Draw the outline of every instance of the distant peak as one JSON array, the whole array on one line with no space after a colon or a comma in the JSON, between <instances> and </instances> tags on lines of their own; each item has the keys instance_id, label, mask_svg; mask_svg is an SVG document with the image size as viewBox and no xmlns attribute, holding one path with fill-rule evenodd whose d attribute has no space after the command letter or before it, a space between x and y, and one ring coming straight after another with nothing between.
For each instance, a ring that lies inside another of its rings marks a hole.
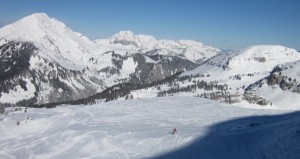
<instances>
[{"instance_id":1,"label":"distant peak","mask_svg":"<svg viewBox=\"0 0 300 159\"><path fill-rule=\"evenodd\" d=\"M34 17L43 19L48 18L50 17L45 13L34 13L26 17Z\"/></svg>"},{"instance_id":2,"label":"distant peak","mask_svg":"<svg viewBox=\"0 0 300 159\"><path fill-rule=\"evenodd\" d=\"M21 20L26 21L39 21L48 19L52 19L50 18L49 17L46 13L34 13L32 14L21 19Z\"/></svg>"},{"instance_id":3,"label":"distant peak","mask_svg":"<svg viewBox=\"0 0 300 159\"><path fill-rule=\"evenodd\" d=\"M128 30L126 31L121 31L115 35L134 35L134 33L132 31Z\"/></svg>"},{"instance_id":4,"label":"distant peak","mask_svg":"<svg viewBox=\"0 0 300 159\"><path fill-rule=\"evenodd\" d=\"M148 35L137 35L135 34L131 31L120 31L120 32L116 34L111 38L110 42L115 44L118 43L124 45L133 45L137 47L143 47L144 44L153 41L157 40L153 37Z\"/></svg>"},{"instance_id":5,"label":"distant peak","mask_svg":"<svg viewBox=\"0 0 300 159\"><path fill-rule=\"evenodd\" d=\"M0 29L0 37L3 37L13 39L19 39L31 41L39 41L40 38L45 36L46 35L57 35L52 33L56 32L67 31L68 31L68 29L65 24L59 21L54 18L50 18L46 13L34 13L19 20L11 24L7 25Z\"/></svg>"},{"instance_id":6,"label":"distant peak","mask_svg":"<svg viewBox=\"0 0 300 159\"><path fill-rule=\"evenodd\" d=\"M132 31L120 31L120 32L114 35L113 35L112 39L124 40L128 40L131 39L131 40L135 38L136 38L137 34L136 36Z\"/></svg>"},{"instance_id":7,"label":"distant peak","mask_svg":"<svg viewBox=\"0 0 300 159\"><path fill-rule=\"evenodd\" d=\"M293 50L293 49L278 45L253 45L255 46L250 46L245 48L239 51L242 52L248 52L252 53L261 52L275 52L279 50L282 52L284 49L284 51Z\"/></svg>"},{"instance_id":8,"label":"distant peak","mask_svg":"<svg viewBox=\"0 0 300 159\"><path fill-rule=\"evenodd\" d=\"M31 26L31 27L39 25L48 25L46 26L53 25L61 24L63 23L53 18L51 18L45 13L34 13L30 15L23 18L19 20L14 23L10 24L13 25L23 25L23 27L27 27Z\"/></svg>"},{"instance_id":9,"label":"distant peak","mask_svg":"<svg viewBox=\"0 0 300 159\"><path fill-rule=\"evenodd\" d=\"M128 30L126 31L121 31L113 36L113 38L121 38L126 39L130 38L128 39L137 38L154 38L153 36L140 34L134 34L132 31Z\"/></svg>"}]
</instances>

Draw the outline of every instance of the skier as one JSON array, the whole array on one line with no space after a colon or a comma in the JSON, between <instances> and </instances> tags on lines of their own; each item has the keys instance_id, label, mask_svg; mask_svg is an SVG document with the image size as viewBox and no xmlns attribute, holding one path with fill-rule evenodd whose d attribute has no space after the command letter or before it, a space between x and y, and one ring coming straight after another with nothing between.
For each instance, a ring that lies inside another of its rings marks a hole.
<instances>
[{"instance_id":1,"label":"skier","mask_svg":"<svg viewBox=\"0 0 300 159\"><path fill-rule=\"evenodd\" d=\"M168 132L171 133L172 135L175 134L177 131L175 127L173 130L173 132Z\"/></svg>"}]
</instances>

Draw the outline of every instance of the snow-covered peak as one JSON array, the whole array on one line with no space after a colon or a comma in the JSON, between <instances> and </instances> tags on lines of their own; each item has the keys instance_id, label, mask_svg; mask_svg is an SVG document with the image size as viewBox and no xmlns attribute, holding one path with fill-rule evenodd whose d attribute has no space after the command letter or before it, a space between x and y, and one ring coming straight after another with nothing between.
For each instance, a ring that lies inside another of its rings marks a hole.
<instances>
[{"instance_id":1,"label":"snow-covered peak","mask_svg":"<svg viewBox=\"0 0 300 159\"><path fill-rule=\"evenodd\" d=\"M275 58L283 57L288 56L299 56L299 54L296 50L282 46L276 45L257 45L255 46L251 46L244 49L240 51L240 54L236 57L251 58L256 57Z\"/></svg>"},{"instance_id":2,"label":"snow-covered peak","mask_svg":"<svg viewBox=\"0 0 300 159\"><path fill-rule=\"evenodd\" d=\"M136 35L130 31L121 31L113 36L109 41L111 48L119 48L123 46L124 50L134 52L138 52L143 53L148 52L151 54L156 54L176 56L181 56L186 58L191 61L195 62L205 60L213 56L214 56L220 52L220 50L212 47L203 45L202 43L191 40L180 40L176 41L172 40L159 39L159 40L152 36L148 35ZM108 40L97 40L96 42L103 46Z\"/></svg>"},{"instance_id":3,"label":"snow-covered peak","mask_svg":"<svg viewBox=\"0 0 300 159\"><path fill-rule=\"evenodd\" d=\"M53 40L59 39L59 42L62 42L66 40L68 41L72 40L73 41L79 41L85 43L83 44L92 43L88 38L79 33L73 31L69 28L63 23L53 18L48 17L48 15L44 13L35 13L33 14L25 17L11 24L7 25L0 29L0 38L3 38L11 40L16 40L36 42L41 42L41 39L45 39L45 37L51 38L55 39Z\"/></svg>"},{"instance_id":4,"label":"snow-covered peak","mask_svg":"<svg viewBox=\"0 0 300 159\"><path fill-rule=\"evenodd\" d=\"M133 32L129 31L120 31L120 32L114 35L110 40L111 43L118 44L118 43L124 45L132 45L136 47L145 48L150 48L154 46L155 44L156 39L154 37L147 35L135 35Z\"/></svg>"},{"instance_id":5,"label":"snow-covered peak","mask_svg":"<svg viewBox=\"0 0 300 159\"><path fill-rule=\"evenodd\" d=\"M21 41L32 42L40 51L39 56L43 56L45 58L49 58L54 61L58 63L62 66L68 69L77 70L82 70L86 60L92 56L89 54L96 45L86 37L78 33L73 31L69 28L63 23L53 18L49 18L46 13L34 13L15 22L0 29L0 39L14 40Z\"/></svg>"},{"instance_id":6,"label":"snow-covered peak","mask_svg":"<svg viewBox=\"0 0 300 159\"><path fill-rule=\"evenodd\" d=\"M42 36L46 35L49 30L68 30L68 29L63 23L56 20L52 18L52 19L48 17L45 13L35 13L31 15L30 15L19 20L14 23L11 24L4 27L0 30L1 36L1 37L9 39L26 40L34 41L38 40Z\"/></svg>"},{"instance_id":7,"label":"snow-covered peak","mask_svg":"<svg viewBox=\"0 0 300 159\"><path fill-rule=\"evenodd\" d=\"M21 20L25 21L24 20L34 21L35 20L39 21L37 20L51 19L46 13L34 13L21 19Z\"/></svg>"},{"instance_id":8,"label":"snow-covered peak","mask_svg":"<svg viewBox=\"0 0 300 159\"><path fill-rule=\"evenodd\" d=\"M256 45L258 46L253 46L243 49L238 52L237 51L237 55L231 58L228 63L229 63L228 68L233 69L238 69L243 68L249 70L254 71L255 69L260 70L270 71L275 66L283 63L295 61L300 59L300 55L296 50L289 48L281 46L275 45ZM249 66L252 66L250 67L254 70L251 70Z\"/></svg>"},{"instance_id":9,"label":"snow-covered peak","mask_svg":"<svg viewBox=\"0 0 300 159\"><path fill-rule=\"evenodd\" d=\"M179 40L178 43L183 45L190 46L195 46L195 45L199 46L203 46L203 43L197 42L193 40Z\"/></svg>"}]
</instances>

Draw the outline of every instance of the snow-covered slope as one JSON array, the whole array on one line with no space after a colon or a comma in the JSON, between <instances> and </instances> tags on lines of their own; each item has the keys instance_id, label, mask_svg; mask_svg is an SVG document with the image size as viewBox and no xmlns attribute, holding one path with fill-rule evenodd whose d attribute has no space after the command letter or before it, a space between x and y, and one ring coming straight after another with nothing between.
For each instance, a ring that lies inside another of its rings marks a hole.
<instances>
[{"instance_id":1,"label":"snow-covered slope","mask_svg":"<svg viewBox=\"0 0 300 159\"><path fill-rule=\"evenodd\" d=\"M185 72L178 78L153 87L145 90L140 90L136 91L139 97L175 95L179 94L189 96L202 97L233 104L246 101L266 106L266 105L277 108L288 109L300 109L300 106L297 104L300 97L297 80L298 68L297 62L291 62L294 61L300 60L300 54L295 50L281 46L265 45L258 46L253 46L239 51L220 54L208 60L195 69L190 71ZM276 81L278 85L282 85L279 88L280 93L273 91L268 87L271 91L261 92L255 91L257 87L261 87L261 82L271 79L274 72L283 71L282 67L287 72L282 72L286 77ZM281 91L286 89L290 91ZM281 82L283 81L291 81L289 82ZM266 80L261 80L266 78Z\"/></svg>"},{"instance_id":2,"label":"snow-covered slope","mask_svg":"<svg viewBox=\"0 0 300 159\"><path fill-rule=\"evenodd\" d=\"M182 159L211 158L215 159L224 158L254 158L258 159L267 158L278 159L283 158L296 159L300 157L300 147L299 112L283 115L279 115L290 112L281 110L250 109L240 108L214 102L209 100L190 97L165 97L165 98L118 101L87 106L80 105L74 106L67 105L51 109L36 109L30 108L22 111L10 112L6 115L0 115L0 158L10 159L17 158L41 158L45 159L56 158L92 158L121 159L128 158L132 159L143 158L178 158ZM174 136L170 134L174 127L177 131Z\"/></svg>"},{"instance_id":3,"label":"snow-covered slope","mask_svg":"<svg viewBox=\"0 0 300 159\"><path fill-rule=\"evenodd\" d=\"M300 93L300 60L297 61L288 63L281 65L276 66L273 70L268 76L261 80L255 83L248 88L248 91L256 92L266 99L270 101L275 105L279 106L283 109L297 109L299 108L300 98L299 99Z\"/></svg>"},{"instance_id":4,"label":"snow-covered slope","mask_svg":"<svg viewBox=\"0 0 300 159\"><path fill-rule=\"evenodd\" d=\"M243 86L247 86L267 76L272 71L275 66L289 62L300 60L300 55L297 51L293 49L281 46L263 45L258 46L254 46L232 53L221 55L214 58L194 70L190 72L186 72L184 75L191 74L210 74L210 80L219 80L229 85L234 90L235 90Z\"/></svg>"}]
</instances>

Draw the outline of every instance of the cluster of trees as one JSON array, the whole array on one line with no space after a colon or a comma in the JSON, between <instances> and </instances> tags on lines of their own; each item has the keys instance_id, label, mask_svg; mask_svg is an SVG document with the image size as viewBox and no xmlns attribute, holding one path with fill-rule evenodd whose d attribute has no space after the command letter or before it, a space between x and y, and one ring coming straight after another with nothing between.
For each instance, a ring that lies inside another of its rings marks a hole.
<instances>
[{"instance_id":1,"label":"cluster of trees","mask_svg":"<svg viewBox=\"0 0 300 159\"><path fill-rule=\"evenodd\" d=\"M240 80L241 80L241 75L235 75L233 78L233 79Z\"/></svg>"},{"instance_id":2,"label":"cluster of trees","mask_svg":"<svg viewBox=\"0 0 300 159\"><path fill-rule=\"evenodd\" d=\"M230 78L237 80L241 80L242 77L246 76L250 77L254 76L254 73L250 73L246 74L239 74L235 75L232 77Z\"/></svg>"},{"instance_id":3,"label":"cluster of trees","mask_svg":"<svg viewBox=\"0 0 300 159\"><path fill-rule=\"evenodd\" d=\"M232 96L229 92L225 91L224 92L220 91L213 91L215 92L211 92L205 93L205 92L201 94L197 94L197 96L195 97L205 98L213 100L217 100L220 101L220 100L228 103L232 103L233 102L232 97Z\"/></svg>"},{"instance_id":4,"label":"cluster of trees","mask_svg":"<svg viewBox=\"0 0 300 159\"><path fill-rule=\"evenodd\" d=\"M133 95L131 94L125 96L125 100L132 99L133 99Z\"/></svg>"},{"instance_id":5,"label":"cluster of trees","mask_svg":"<svg viewBox=\"0 0 300 159\"><path fill-rule=\"evenodd\" d=\"M203 90L212 92L213 91L217 91L210 94L206 94L206 93L199 95L199 97L210 98L212 98L218 95L226 96L226 90L229 90L228 85L224 84L219 84L218 81L209 81L209 82L202 80L200 82L199 78L197 81L195 78L201 77L204 75L198 75L194 76L184 76L177 79L179 80L175 80L170 83L168 83L168 86L171 87L167 90L163 90L159 92L158 92L157 96L159 97L164 96L171 95L175 93L186 92L194 92L198 89L203 89ZM180 87L180 82L183 83L187 81L190 82L194 83L189 85ZM160 90L160 88L158 85L157 89ZM193 81L191 80L194 79Z\"/></svg>"}]
</instances>

